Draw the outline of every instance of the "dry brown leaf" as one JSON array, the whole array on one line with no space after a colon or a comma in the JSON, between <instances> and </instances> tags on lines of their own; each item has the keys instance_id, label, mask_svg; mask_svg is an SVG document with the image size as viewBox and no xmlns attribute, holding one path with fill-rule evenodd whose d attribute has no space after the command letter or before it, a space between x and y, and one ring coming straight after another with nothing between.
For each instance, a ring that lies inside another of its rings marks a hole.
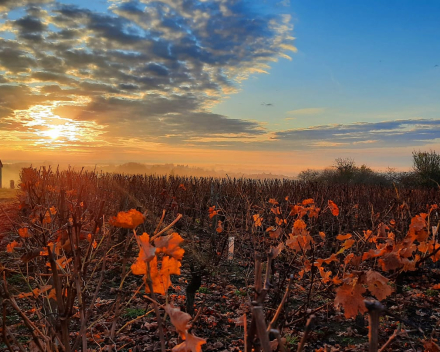
<instances>
[{"instance_id":1,"label":"dry brown leaf","mask_svg":"<svg viewBox=\"0 0 440 352\"><path fill-rule=\"evenodd\" d=\"M353 285L344 284L336 290L335 307L338 307L340 304L344 309L344 317L349 318L355 317L358 313L362 313L367 310L364 303L364 299L362 295L366 290L363 286L359 284Z\"/></svg>"},{"instance_id":2,"label":"dry brown leaf","mask_svg":"<svg viewBox=\"0 0 440 352\"><path fill-rule=\"evenodd\" d=\"M369 291L380 301L384 299L391 294L393 290L390 285L388 285L389 280L376 271L370 270L366 273L366 278Z\"/></svg>"},{"instance_id":3,"label":"dry brown leaf","mask_svg":"<svg viewBox=\"0 0 440 352\"><path fill-rule=\"evenodd\" d=\"M168 303L165 307L165 310L170 317L171 322L182 337L183 338L185 337L190 326L188 323L191 319L191 316L187 313L181 311L180 308L176 308L172 306Z\"/></svg>"}]
</instances>

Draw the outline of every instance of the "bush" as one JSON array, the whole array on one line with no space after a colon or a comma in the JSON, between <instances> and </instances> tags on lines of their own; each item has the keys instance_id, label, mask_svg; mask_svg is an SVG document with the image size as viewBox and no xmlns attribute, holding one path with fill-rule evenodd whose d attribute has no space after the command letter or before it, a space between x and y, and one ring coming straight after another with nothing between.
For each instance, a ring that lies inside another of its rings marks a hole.
<instances>
[{"instance_id":1,"label":"bush","mask_svg":"<svg viewBox=\"0 0 440 352\"><path fill-rule=\"evenodd\" d=\"M433 187L439 186L440 180L440 155L435 152L431 150L430 152L413 151L413 164L414 170L419 179L422 186Z\"/></svg>"}]
</instances>

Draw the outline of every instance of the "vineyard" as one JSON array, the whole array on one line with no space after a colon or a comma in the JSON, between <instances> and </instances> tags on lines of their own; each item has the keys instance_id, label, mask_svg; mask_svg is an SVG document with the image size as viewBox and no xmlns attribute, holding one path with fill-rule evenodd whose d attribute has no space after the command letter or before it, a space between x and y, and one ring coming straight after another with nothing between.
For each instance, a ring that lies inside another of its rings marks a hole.
<instances>
[{"instance_id":1,"label":"vineyard","mask_svg":"<svg viewBox=\"0 0 440 352\"><path fill-rule=\"evenodd\" d=\"M12 351L265 351L440 351L440 245L438 237L440 192L437 188L417 189L364 185L310 183L284 180L221 179L165 176L108 174L84 171L27 168L22 170L20 188L13 211L0 203L1 228L9 227L1 239L1 349Z\"/></svg>"}]
</instances>

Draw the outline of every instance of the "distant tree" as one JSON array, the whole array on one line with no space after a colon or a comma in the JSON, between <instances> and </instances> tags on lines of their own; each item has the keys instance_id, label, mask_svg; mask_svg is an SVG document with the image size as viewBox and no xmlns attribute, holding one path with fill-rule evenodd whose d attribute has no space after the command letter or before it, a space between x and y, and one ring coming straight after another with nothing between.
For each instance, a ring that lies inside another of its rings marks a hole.
<instances>
[{"instance_id":1,"label":"distant tree","mask_svg":"<svg viewBox=\"0 0 440 352\"><path fill-rule=\"evenodd\" d=\"M440 185L440 155L434 151L430 150L429 152L415 151L414 150L412 154L413 158L413 166L415 172L419 178L422 185L427 186L434 187Z\"/></svg>"},{"instance_id":2,"label":"distant tree","mask_svg":"<svg viewBox=\"0 0 440 352\"><path fill-rule=\"evenodd\" d=\"M311 169L301 171L298 175L298 179L301 181L306 182L315 182L319 181L320 175L321 174L320 171Z\"/></svg>"},{"instance_id":3,"label":"distant tree","mask_svg":"<svg viewBox=\"0 0 440 352\"><path fill-rule=\"evenodd\" d=\"M300 172L297 178L301 181L308 182L324 182L333 184L337 183L364 184L372 184L389 185L392 183L387 179L386 175L375 172L370 168L364 164L358 167L353 159L347 158L337 158L331 168L327 168L321 171L309 169Z\"/></svg>"},{"instance_id":4,"label":"distant tree","mask_svg":"<svg viewBox=\"0 0 440 352\"><path fill-rule=\"evenodd\" d=\"M348 182L353 179L357 170L357 168L354 160L350 158L336 158L334 166L336 170L336 176L338 176L339 181L342 182Z\"/></svg>"}]
</instances>

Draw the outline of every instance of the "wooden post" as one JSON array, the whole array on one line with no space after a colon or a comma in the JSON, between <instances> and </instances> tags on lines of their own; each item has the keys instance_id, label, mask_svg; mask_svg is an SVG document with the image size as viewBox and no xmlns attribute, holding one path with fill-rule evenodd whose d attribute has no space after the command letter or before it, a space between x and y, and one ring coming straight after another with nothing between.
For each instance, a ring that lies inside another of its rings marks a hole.
<instances>
[{"instance_id":1,"label":"wooden post","mask_svg":"<svg viewBox=\"0 0 440 352\"><path fill-rule=\"evenodd\" d=\"M14 180L10 180L10 189L15 189L15 181Z\"/></svg>"},{"instance_id":2,"label":"wooden post","mask_svg":"<svg viewBox=\"0 0 440 352\"><path fill-rule=\"evenodd\" d=\"M0 188L2 188L2 171L3 165L0 159Z\"/></svg>"}]
</instances>

